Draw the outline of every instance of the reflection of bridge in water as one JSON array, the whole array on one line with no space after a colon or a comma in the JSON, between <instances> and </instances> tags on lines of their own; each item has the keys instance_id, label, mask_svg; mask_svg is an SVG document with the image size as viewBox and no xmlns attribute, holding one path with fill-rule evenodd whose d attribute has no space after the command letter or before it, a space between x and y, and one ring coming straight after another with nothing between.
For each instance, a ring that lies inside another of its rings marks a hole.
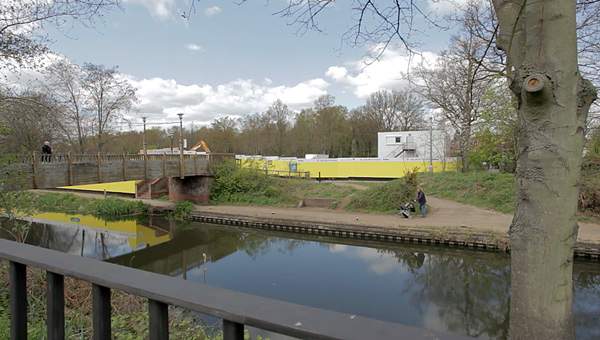
<instances>
[{"instance_id":1,"label":"reflection of bridge in water","mask_svg":"<svg viewBox=\"0 0 600 340\"><path fill-rule=\"evenodd\" d=\"M241 243L238 234L226 231L204 230L200 227L195 226L190 229L174 230L170 241L112 258L108 261L114 263L171 276L181 276L185 279L188 271L207 262L214 262L237 251Z\"/></svg>"}]
</instances>

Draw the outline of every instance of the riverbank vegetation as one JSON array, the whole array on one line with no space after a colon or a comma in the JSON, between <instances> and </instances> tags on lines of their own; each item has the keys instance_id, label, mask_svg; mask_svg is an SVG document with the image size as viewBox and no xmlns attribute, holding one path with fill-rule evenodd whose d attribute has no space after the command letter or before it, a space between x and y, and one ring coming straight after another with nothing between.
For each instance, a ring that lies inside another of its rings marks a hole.
<instances>
[{"instance_id":1,"label":"riverbank vegetation","mask_svg":"<svg viewBox=\"0 0 600 340\"><path fill-rule=\"evenodd\" d=\"M327 198L340 201L359 190L349 186L339 186L333 183L319 183L309 180L279 178L265 175L263 172L252 169L240 168L232 162L226 162L214 168L215 179L211 191L211 202L218 204L243 204L285 206L296 206L300 200L307 198Z\"/></svg>"},{"instance_id":2,"label":"riverbank vegetation","mask_svg":"<svg viewBox=\"0 0 600 340\"><path fill-rule=\"evenodd\" d=\"M112 290L112 334L114 339L122 339L131 340L148 338L148 307L145 299L127 294L117 290ZM66 277L65 282L65 338L70 339L88 339L92 337L91 311L92 300L91 287L89 283ZM46 287L45 272L37 269L28 269L27 277L28 297L28 339L44 339L46 335ZM179 308L170 307L169 322L170 338L177 339L204 340L203 339L217 340L223 338L219 330L205 327L189 313ZM10 339L9 286L8 280L0 279L0 339ZM8 278L8 264L4 260L0 265L0 278Z\"/></svg>"},{"instance_id":3,"label":"riverbank vegetation","mask_svg":"<svg viewBox=\"0 0 600 340\"><path fill-rule=\"evenodd\" d=\"M148 212L148 206L140 201L127 200L111 197L100 199L87 198L68 193L37 193L32 196L35 203L36 210L43 212L56 212L75 213L92 215L106 219L122 218L144 214Z\"/></svg>"},{"instance_id":4,"label":"riverbank vegetation","mask_svg":"<svg viewBox=\"0 0 600 340\"><path fill-rule=\"evenodd\" d=\"M417 173L414 171L406 173L403 178L380 184L371 186L365 190L357 192L351 196L350 202L346 208L350 210L369 212L374 212L393 213L398 211L400 205L414 200L417 187Z\"/></svg>"},{"instance_id":5,"label":"riverbank vegetation","mask_svg":"<svg viewBox=\"0 0 600 340\"><path fill-rule=\"evenodd\" d=\"M448 172L429 174L419 174L419 181L424 188L426 193L430 195L505 213L513 213L515 208L515 194L516 186L514 174L498 172L477 171L465 172ZM580 192L578 204L580 217L591 217L595 219L600 217L600 157L586 157L583 164L580 185Z\"/></svg>"}]
</instances>

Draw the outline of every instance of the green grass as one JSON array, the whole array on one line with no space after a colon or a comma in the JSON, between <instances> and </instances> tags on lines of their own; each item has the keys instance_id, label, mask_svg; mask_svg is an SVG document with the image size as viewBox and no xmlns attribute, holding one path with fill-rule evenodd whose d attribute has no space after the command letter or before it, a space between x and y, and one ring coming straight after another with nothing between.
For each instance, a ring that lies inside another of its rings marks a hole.
<instances>
[{"instance_id":1,"label":"green grass","mask_svg":"<svg viewBox=\"0 0 600 340\"><path fill-rule=\"evenodd\" d=\"M444 173L426 174L419 174L418 179L426 194L463 203L494 210L505 213L510 213L514 212L515 179L513 174L501 173L477 172L459 173L461 172L442 172Z\"/></svg>"},{"instance_id":2,"label":"green grass","mask_svg":"<svg viewBox=\"0 0 600 340\"><path fill-rule=\"evenodd\" d=\"M211 202L218 204L242 204L276 206L296 206L301 199L308 198L327 198L341 200L357 191L355 188L335 185L334 183L318 183L313 181L300 179L287 179L268 176L261 172L250 169L239 168L234 163L225 163L215 169L215 180L211 192Z\"/></svg>"},{"instance_id":3,"label":"green grass","mask_svg":"<svg viewBox=\"0 0 600 340\"><path fill-rule=\"evenodd\" d=\"M356 193L351 197L351 200L346 209L352 211L374 212L383 213L393 213L397 212L401 204L411 201L415 198L416 190L416 185L413 183L409 183L403 178L380 184L371 186L367 189Z\"/></svg>"},{"instance_id":4,"label":"green grass","mask_svg":"<svg viewBox=\"0 0 600 340\"><path fill-rule=\"evenodd\" d=\"M77 213L93 215L107 219L138 215L147 213L148 207L140 201L125 200L116 198L96 199L81 197L73 194L61 193L36 193L35 198L37 210L47 212L54 212Z\"/></svg>"}]
</instances>

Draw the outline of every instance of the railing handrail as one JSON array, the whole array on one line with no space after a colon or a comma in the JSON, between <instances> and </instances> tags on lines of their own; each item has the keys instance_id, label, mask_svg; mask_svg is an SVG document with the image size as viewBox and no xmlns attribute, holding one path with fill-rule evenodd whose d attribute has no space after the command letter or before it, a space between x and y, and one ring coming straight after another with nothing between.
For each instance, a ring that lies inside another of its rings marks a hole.
<instances>
[{"instance_id":1,"label":"railing handrail","mask_svg":"<svg viewBox=\"0 0 600 340\"><path fill-rule=\"evenodd\" d=\"M118 289L134 295L150 299L151 330L153 317L157 312L152 308L161 308L166 311L166 304L182 307L190 310L215 316L224 319L225 339L239 339L239 327L233 327L233 332L231 326L241 326L243 336L243 325L250 326L277 333L300 338L323 339L466 339L465 337L351 315L319 309L233 291L109 263L7 240L0 240L0 259L9 260L17 266L31 266L47 270L54 281L57 276L68 276L83 280L103 289ZM13 292L24 292L16 287L10 287ZM18 301L16 309L20 306L22 312L22 301ZM57 292L48 292L55 296L61 297ZM20 281L11 277L11 283Z\"/></svg>"}]
</instances>

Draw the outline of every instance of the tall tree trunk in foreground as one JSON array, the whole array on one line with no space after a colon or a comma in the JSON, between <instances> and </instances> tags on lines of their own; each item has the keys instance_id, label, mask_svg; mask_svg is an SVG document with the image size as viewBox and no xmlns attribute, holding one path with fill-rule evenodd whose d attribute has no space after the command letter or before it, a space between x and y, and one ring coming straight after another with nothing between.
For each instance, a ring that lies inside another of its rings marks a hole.
<instances>
[{"instance_id":1,"label":"tall tree trunk in foreground","mask_svg":"<svg viewBox=\"0 0 600 340\"><path fill-rule=\"evenodd\" d=\"M500 26L497 45L507 52L511 87L518 100L519 140L519 157L517 163L517 182L518 188L517 207L510 230L511 258L511 291L510 332L512 339L571 339L575 337L572 309L572 271L573 251L578 229L576 218L578 187L584 137L584 126L589 107L596 97L596 90L590 82L582 78L578 70L577 55L575 0L493 0Z\"/></svg>"}]
</instances>

